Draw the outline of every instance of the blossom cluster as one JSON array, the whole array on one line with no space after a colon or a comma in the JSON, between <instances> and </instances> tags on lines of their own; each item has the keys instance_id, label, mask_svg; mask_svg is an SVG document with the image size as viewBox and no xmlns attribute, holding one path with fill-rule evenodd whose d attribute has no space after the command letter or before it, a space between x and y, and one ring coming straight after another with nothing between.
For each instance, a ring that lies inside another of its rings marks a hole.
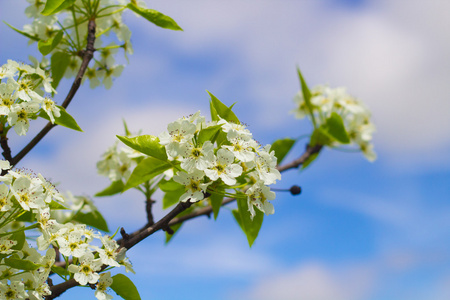
<instances>
[{"instance_id":1,"label":"blossom cluster","mask_svg":"<svg viewBox=\"0 0 450 300\"><path fill-rule=\"evenodd\" d=\"M41 299L51 293L46 281L56 258L55 247L68 263L70 258L73 264L67 265L66 269L80 285L95 284L99 287L95 294L98 299L108 299L112 298L104 292L112 281L109 275L100 274L104 266L117 267L124 265L128 271L133 271L130 264L125 256L125 249L119 249L117 242L110 237L90 229L86 225L71 222L59 223L53 215L54 210L64 209L65 197L46 179L40 174L36 175L22 170L9 170L6 175L0 177L0 253L2 261L0 268L0 299ZM24 233L35 228L39 229L40 234L36 240L37 249L30 247L22 240L23 246L18 247L21 240L14 235L18 232ZM17 259L34 263L39 267L34 270L26 271L19 269L20 265L10 267L6 259ZM1 161L0 167L5 170L9 169L9 164L5 161ZM34 223L28 227L24 227L24 222ZM47 251L44 257L38 251Z\"/></svg>"},{"instance_id":2,"label":"blossom cluster","mask_svg":"<svg viewBox=\"0 0 450 300\"><path fill-rule=\"evenodd\" d=\"M174 181L185 187L185 193L180 197L180 201L187 201L194 202L204 199L207 193L212 194L231 189L244 192L247 199L249 210L252 218L255 214L254 206L266 214L274 214L274 207L268 200L275 200L275 193L271 191L268 185L273 184L282 177L276 167L277 160L269 145L263 147L252 138L252 134L243 124L233 123L220 118L218 121L206 122L204 117L198 112L186 118L181 118L169 124L166 131L159 135L160 144L164 145L169 159L180 166L181 170L177 171L173 177ZM205 139L208 133L213 133L213 137ZM236 193L234 197L240 197Z\"/></svg>"},{"instance_id":3,"label":"blossom cluster","mask_svg":"<svg viewBox=\"0 0 450 300\"><path fill-rule=\"evenodd\" d=\"M90 81L90 87L93 88L103 83L106 88L111 88L113 77L119 77L124 67L115 63L115 55L119 48L123 48L126 54L133 54L133 49L130 42L131 36L131 32L127 26L122 22L122 11L121 6L126 5L125 1L104 0L96 1L87 1L77 0L74 4L75 9L68 13L65 11L48 16L41 15L41 11L44 9L45 1L26 0L31 4L25 10L26 17L33 18L32 23L24 25L23 31L37 40L47 41L55 37L60 32L64 32L62 40L52 52L62 52L70 54L70 61L64 75L69 78L75 76L81 65L82 59L78 54L86 45L88 30L88 20L94 17L96 25L96 37L94 47L99 55L86 71L83 81L87 77ZM96 11L94 16L89 15L92 11ZM115 34L115 38L111 36L111 32ZM33 42L32 38L29 42Z\"/></svg>"},{"instance_id":4,"label":"blossom cluster","mask_svg":"<svg viewBox=\"0 0 450 300\"><path fill-rule=\"evenodd\" d=\"M30 119L36 119L41 109L45 112L52 123L54 123L56 118L60 116L60 109L56 106L54 101L45 95L45 93L56 93L51 84L52 80L45 71L38 66L34 67L29 65L10 60L0 67L0 121L4 127L3 132L7 132L9 128L14 127L15 132L19 135L25 135L28 131Z\"/></svg>"},{"instance_id":5,"label":"blossom cluster","mask_svg":"<svg viewBox=\"0 0 450 300\"><path fill-rule=\"evenodd\" d=\"M346 130L349 136L351 143L357 145L362 152L369 161L374 161L376 158L376 154L373 149L372 136L375 131L375 127L371 120L371 114L361 101L347 93L345 87L333 88L323 85L312 87L310 100L312 107L312 113L319 126L325 123L327 118L334 112L341 116ZM305 100L302 91L300 90L294 98L296 106L292 111L297 118L311 117L311 113Z\"/></svg>"},{"instance_id":6,"label":"blossom cluster","mask_svg":"<svg viewBox=\"0 0 450 300\"><path fill-rule=\"evenodd\" d=\"M137 151L126 146L119 148L118 145L118 141L104 152L101 160L97 162L97 170L100 175L108 177L112 182L120 180L127 181L132 171L137 164L140 158L144 157L144 155Z\"/></svg>"}]
</instances>

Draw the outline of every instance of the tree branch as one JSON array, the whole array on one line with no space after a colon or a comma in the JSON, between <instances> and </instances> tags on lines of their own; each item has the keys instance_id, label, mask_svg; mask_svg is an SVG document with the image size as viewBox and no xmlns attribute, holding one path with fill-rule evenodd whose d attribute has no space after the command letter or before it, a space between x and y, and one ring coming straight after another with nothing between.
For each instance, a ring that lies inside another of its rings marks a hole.
<instances>
[{"instance_id":1,"label":"tree branch","mask_svg":"<svg viewBox=\"0 0 450 300\"><path fill-rule=\"evenodd\" d=\"M81 52L83 59L79 70L70 90L61 106L67 108L70 103L75 95L81 84L81 82L89 63L93 57L94 50L95 34L96 25L95 23L95 19L90 19L88 25L88 29L87 44L86 49ZM9 160L11 165L15 165L33 149L52 128L57 125L50 122L19 152L19 153L10 160Z\"/></svg>"},{"instance_id":2,"label":"tree branch","mask_svg":"<svg viewBox=\"0 0 450 300\"><path fill-rule=\"evenodd\" d=\"M121 248L125 248L128 250L149 236L161 229L165 230L170 226L190 220L203 215L210 215L213 211L212 206L207 206L196 210L188 215L177 217L176 216L191 206L193 204L189 202L179 202L176 207L156 223L151 225L148 224L142 228L128 235L122 227L121 233L122 238L117 241ZM322 145L317 145L313 147L307 145L306 150L299 158L283 166L277 166L277 168L281 173L290 169L297 168L305 162L312 155L320 152L323 147ZM52 295L46 297L47 300L56 298L66 290L75 286L80 285L73 279L70 280L51 287ZM227 198L222 201L222 206L235 201L237 199L231 198ZM54 264L59 266L64 267L65 263L63 262ZM106 268L106 265L101 268Z\"/></svg>"}]
</instances>

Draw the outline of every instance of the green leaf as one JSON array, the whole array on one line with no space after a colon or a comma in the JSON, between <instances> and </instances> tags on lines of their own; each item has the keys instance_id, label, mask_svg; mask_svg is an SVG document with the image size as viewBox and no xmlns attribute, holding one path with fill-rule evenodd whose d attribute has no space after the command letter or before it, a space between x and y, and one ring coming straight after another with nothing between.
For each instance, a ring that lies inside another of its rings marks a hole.
<instances>
[{"instance_id":1,"label":"green leaf","mask_svg":"<svg viewBox=\"0 0 450 300\"><path fill-rule=\"evenodd\" d=\"M177 30L183 30L173 19L155 10L151 9L142 8L133 3L129 3L126 7L154 24L158 26L166 29Z\"/></svg>"},{"instance_id":2,"label":"green leaf","mask_svg":"<svg viewBox=\"0 0 450 300\"><path fill-rule=\"evenodd\" d=\"M109 196L117 194L122 192L124 187L124 184L121 179L116 181L112 182L110 186L109 186L103 190L95 194L94 196L98 197Z\"/></svg>"},{"instance_id":3,"label":"green leaf","mask_svg":"<svg viewBox=\"0 0 450 300\"><path fill-rule=\"evenodd\" d=\"M171 191L167 191L163 197L162 203L163 209L166 209L171 206L178 203L180 200L181 194L182 196L185 192L185 188L183 186L183 188Z\"/></svg>"},{"instance_id":4,"label":"green leaf","mask_svg":"<svg viewBox=\"0 0 450 300\"><path fill-rule=\"evenodd\" d=\"M327 133L332 137L339 142L343 144L348 144L350 141L349 136L345 128L344 123L342 117L338 114L334 112L333 112L330 117L326 119L326 125Z\"/></svg>"},{"instance_id":5,"label":"green leaf","mask_svg":"<svg viewBox=\"0 0 450 300\"><path fill-rule=\"evenodd\" d=\"M10 267L20 270L31 271L36 270L41 266L28 260L19 259L11 258L5 258L4 260L4 264Z\"/></svg>"},{"instance_id":6,"label":"green leaf","mask_svg":"<svg viewBox=\"0 0 450 300\"><path fill-rule=\"evenodd\" d=\"M199 133L198 138L198 142L201 144L209 140L210 141L213 143L214 143L218 133L221 130L222 126L220 125L214 125L216 126L211 126L201 130Z\"/></svg>"},{"instance_id":7,"label":"green leaf","mask_svg":"<svg viewBox=\"0 0 450 300\"><path fill-rule=\"evenodd\" d=\"M63 77L66 70L69 65L70 61L70 56L68 53L62 52L55 52L51 57L51 70L53 82L52 80L52 86L56 89L59 84L60 81Z\"/></svg>"},{"instance_id":8,"label":"green leaf","mask_svg":"<svg viewBox=\"0 0 450 300\"><path fill-rule=\"evenodd\" d=\"M121 136L117 135L117 137L125 144L131 148L147 155L158 159L166 162L168 160L166 152L165 147L159 143L159 138L151 135L144 135L131 138L125 136Z\"/></svg>"},{"instance_id":9,"label":"green leaf","mask_svg":"<svg viewBox=\"0 0 450 300\"><path fill-rule=\"evenodd\" d=\"M207 91L211 98L211 107L213 107L217 115L229 122L240 124L239 120L232 110L224 104L212 94L208 91Z\"/></svg>"},{"instance_id":10,"label":"green leaf","mask_svg":"<svg viewBox=\"0 0 450 300\"><path fill-rule=\"evenodd\" d=\"M154 157L149 157L144 159L140 162L138 164L133 171L128 180L125 186L123 191L133 188L151 179L169 169L174 166L170 162L164 161Z\"/></svg>"},{"instance_id":11,"label":"green leaf","mask_svg":"<svg viewBox=\"0 0 450 300\"><path fill-rule=\"evenodd\" d=\"M71 6L77 0L47 0L47 1L43 10L41 13L42 15L46 16L57 13L58 12Z\"/></svg>"},{"instance_id":12,"label":"green leaf","mask_svg":"<svg viewBox=\"0 0 450 300\"><path fill-rule=\"evenodd\" d=\"M165 244L167 244L177 232L181 227L183 223L179 223L171 226L169 227L174 231L172 232L174 233L170 234L166 232L165 233Z\"/></svg>"},{"instance_id":13,"label":"green leaf","mask_svg":"<svg viewBox=\"0 0 450 300\"><path fill-rule=\"evenodd\" d=\"M213 210L214 218L216 220L220 209L222 205L222 200L223 202L224 195L223 194L224 190L223 188L221 189L217 189L217 192L219 193L212 193L210 197L209 197L211 205Z\"/></svg>"},{"instance_id":14,"label":"green leaf","mask_svg":"<svg viewBox=\"0 0 450 300\"><path fill-rule=\"evenodd\" d=\"M179 230L181 227L183 223L177 223L179 224L172 225L169 227L173 230L173 234L170 234L166 232L165 233L166 238L165 243L166 244L172 239ZM195 208L195 206L191 206L191 207L178 214L177 217L182 217L189 214L193 212Z\"/></svg>"},{"instance_id":15,"label":"green leaf","mask_svg":"<svg viewBox=\"0 0 450 300\"><path fill-rule=\"evenodd\" d=\"M128 300L139 300L141 299L138 291L136 287L130 279L126 276L122 274L117 274L112 277L113 281L113 282L110 287L111 289L115 291L117 295L121 296L123 299Z\"/></svg>"},{"instance_id":16,"label":"green leaf","mask_svg":"<svg viewBox=\"0 0 450 300\"><path fill-rule=\"evenodd\" d=\"M49 203L49 208L53 210L62 210L69 209L67 208L63 205L58 202L57 202L53 200Z\"/></svg>"},{"instance_id":17,"label":"green leaf","mask_svg":"<svg viewBox=\"0 0 450 300\"><path fill-rule=\"evenodd\" d=\"M26 32L20 30L16 28L8 23L4 21L3 21L6 25L15 31L21 34L30 39L35 41L39 41L40 40L37 36L33 36L29 34Z\"/></svg>"},{"instance_id":18,"label":"green leaf","mask_svg":"<svg viewBox=\"0 0 450 300\"><path fill-rule=\"evenodd\" d=\"M127 137L131 135L131 132L130 132L126 123L125 119L123 119L124 130L125 132L125 136L127 136Z\"/></svg>"},{"instance_id":19,"label":"green leaf","mask_svg":"<svg viewBox=\"0 0 450 300\"><path fill-rule=\"evenodd\" d=\"M313 106L311 102L311 93L308 86L305 81L299 68L297 66L297 70L301 85L302 92L305 102L306 105L310 113L311 119L315 129L316 127L316 123L315 118L313 112Z\"/></svg>"},{"instance_id":20,"label":"green leaf","mask_svg":"<svg viewBox=\"0 0 450 300\"><path fill-rule=\"evenodd\" d=\"M109 230L107 224L105 220L100 212L96 210L88 213L79 212L71 219L73 220L96 228L105 232L109 232Z\"/></svg>"},{"instance_id":21,"label":"green leaf","mask_svg":"<svg viewBox=\"0 0 450 300\"><path fill-rule=\"evenodd\" d=\"M32 211L26 211L26 212L22 214L14 220L21 222L34 222L36 219L35 214L32 213Z\"/></svg>"},{"instance_id":22,"label":"green leaf","mask_svg":"<svg viewBox=\"0 0 450 300\"><path fill-rule=\"evenodd\" d=\"M51 268L52 272L53 272L61 276L66 276L70 275L70 272L67 270L61 267L60 267L53 265Z\"/></svg>"},{"instance_id":23,"label":"green leaf","mask_svg":"<svg viewBox=\"0 0 450 300\"><path fill-rule=\"evenodd\" d=\"M160 189L164 192L169 192L182 189L184 190L184 186L183 185L179 183L174 181L173 179L168 180L164 180L164 179L160 181L158 185Z\"/></svg>"},{"instance_id":24,"label":"green leaf","mask_svg":"<svg viewBox=\"0 0 450 300\"><path fill-rule=\"evenodd\" d=\"M7 237L9 238L9 239L17 241L17 244L12 247L11 248L11 249L16 250L22 250L23 246L25 242L25 232L23 231L18 231Z\"/></svg>"},{"instance_id":25,"label":"green leaf","mask_svg":"<svg viewBox=\"0 0 450 300\"><path fill-rule=\"evenodd\" d=\"M84 131L79 127L79 126L73 117L69 114L66 111L62 106L57 106L60 110L60 115L59 117L55 117L55 124L63 126L67 128L82 132ZM39 117L41 117L49 121L51 120L45 111L41 110L40 114L39 112Z\"/></svg>"},{"instance_id":26,"label":"green leaf","mask_svg":"<svg viewBox=\"0 0 450 300\"><path fill-rule=\"evenodd\" d=\"M236 220L245 234L246 234L249 245L251 247L257 237L263 222L264 214L259 209L255 209L255 215L252 221L250 213L248 210L247 199L237 199L238 209L237 211L233 211L233 214Z\"/></svg>"},{"instance_id":27,"label":"green leaf","mask_svg":"<svg viewBox=\"0 0 450 300\"><path fill-rule=\"evenodd\" d=\"M315 129L312 134L310 140L310 146L323 145L327 145L331 143L332 141L326 130L322 124L322 126Z\"/></svg>"},{"instance_id":28,"label":"green leaf","mask_svg":"<svg viewBox=\"0 0 450 300\"><path fill-rule=\"evenodd\" d=\"M318 157L319 153L315 153L311 155L310 155L306 161L302 164L302 169L305 169Z\"/></svg>"},{"instance_id":29,"label":"green leaf","mask_svg":"<svg viewBox=\"0 0 450 300\"><path fill-rule=\"evenodd\" d=\"M47 41L43 41L43 40L38 41L38 48L39 50L44 56L48 54L55 49L60 42L63 36L63 32L61 29L53 38L49 38Z\"/></svg>"},{"instance_id":30,"label":"green leaf","mask_svg":"<svg viewBox=\"0 0 450 300\"><path fill-rule=\"evenodd\" d=\"M293 146L295 144L296 140L290 138L286 138L284 139L280 139L275 141L271 146L270 153L272 150L275 151L275 157L277 157L277 164L280 164L281 162L284 158L289 152Z\"/></svg>"}]
</instances>

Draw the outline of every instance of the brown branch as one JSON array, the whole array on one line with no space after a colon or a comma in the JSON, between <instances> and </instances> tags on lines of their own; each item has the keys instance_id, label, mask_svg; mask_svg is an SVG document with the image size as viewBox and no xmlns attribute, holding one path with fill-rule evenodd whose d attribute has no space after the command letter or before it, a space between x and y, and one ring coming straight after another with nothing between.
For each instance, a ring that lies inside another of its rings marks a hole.
<instances>
[{"instance_id":1,"label":"brown branch","mask_svg":"<svg viewBox=\"0 0 450 300\"><path fill-rule=\"evenodd\" d=\"M123 247L128 250L149 236L161 229L166 230L171 226L177 224L190 220L203 215L209 216L213 211L212 206L207 206L196 210L188 215L177 217L176 216L191 206L193 204L189 202L179 202L177 206L155 224L150 225L148 224L142 228L128 235L122 227L121 232L122 238L117 241L121 248ZM299 158L283 166L276 166L280 173L290 169L297 168L305 162L312 155L320 152L322 148L321 144L313 147L307 145L306 150ZM66 290L75 286L80 285L73 279L51 287L52 295L46 297L46 300L53 299L59 296ZM227 198L222 201L222 206L235 201L237 199L231 198ZM65 263L63 262L54 264L59 266L64 267ZM104 265L102 269L106 268L108 266Z\"/></svg>"},{"instance_id":2,"label":"brown branch","mask_svg":"<svg viewBox=\"0 0 450 300\"><path fill-rule=\"evenodd\" d=\"M147 221L147 225L150 226L154 224L154 218L152 212L152 206L155 202L155 201L149 198L147 199L146 200L146 207Z\"/></svg>"},{"instance_id":3,"label":"brown branch","mask_svg":"<svg viewBox=\"0 0 450 300\"><path fill-rule=\"evenodd\" d=\"M88 29L87 44L86 49L81 52L83 59L79 70L70 90L61 106L67 108L70 103L75 95L81 84L81 82L89 63L93 57L94 50L95 34L96 25L95 23L95 19L90 19L88 25ZM50 122L19 152L19 153L10 160L11 165L15 165L33 149L52 128L57 125Z\"/></svg>"}]
</instances>

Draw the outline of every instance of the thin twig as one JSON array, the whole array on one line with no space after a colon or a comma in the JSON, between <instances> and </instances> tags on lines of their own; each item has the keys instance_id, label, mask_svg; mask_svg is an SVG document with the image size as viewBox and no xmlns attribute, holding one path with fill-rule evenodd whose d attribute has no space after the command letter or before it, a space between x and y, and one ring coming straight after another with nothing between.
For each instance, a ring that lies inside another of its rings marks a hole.
<instances>
[{"instance_id":1,"label":"thin twig","mask_svg":"<svg viewBox=\"0 0 450 300\"><path fill-rule=\"evenodd\" d=\"M94 50L95 34L96 25L95 23L95 19L90 19L88 25L88 31L87 44L86 49L81 52L83 59L79 70L70 90L61 106L67 108L70 103L74 97L81 84L81 82L89 63L93 57ZM49 122L19 153L10 160L11 165L15 165L33 149L52 128L56 126L56 125Z\"/></svg>"},{"instance_id":2,"label":"thin twig","mask_svg":"<svg viewBox=\"0 0 450 300\"><path fill-rule=\"evenodd\" d=\"M173 225L187 221L203 215L209 215L214 211L210 205L196 210L188 215L177 217L176 216L191 206L193 204L189 202L179 202L177 206L173 209L165 216L156 223L152 225L148 224L142 228L130 234L126 234L126 236L121 232L123 237L117 241L121 248L125 248L128 250L149 236L161 229L166 229ZM277 168L281 173L290 169L297 168L305 162L312 155L320 152L322 148L321 144L313 147L307 145L306 150L299 158L285 165L277 166ZM75 286L80 285L73 279L51 287L52 295L46 297L47 300L56 298L66 290ZM227 198L222 201L222 206L235 201L237 199L231 198ZM64 262L54 264L59 266L64 267ZM102 268L103 269L107 267L105 264Z\"/></svg>"}]
</instances>

